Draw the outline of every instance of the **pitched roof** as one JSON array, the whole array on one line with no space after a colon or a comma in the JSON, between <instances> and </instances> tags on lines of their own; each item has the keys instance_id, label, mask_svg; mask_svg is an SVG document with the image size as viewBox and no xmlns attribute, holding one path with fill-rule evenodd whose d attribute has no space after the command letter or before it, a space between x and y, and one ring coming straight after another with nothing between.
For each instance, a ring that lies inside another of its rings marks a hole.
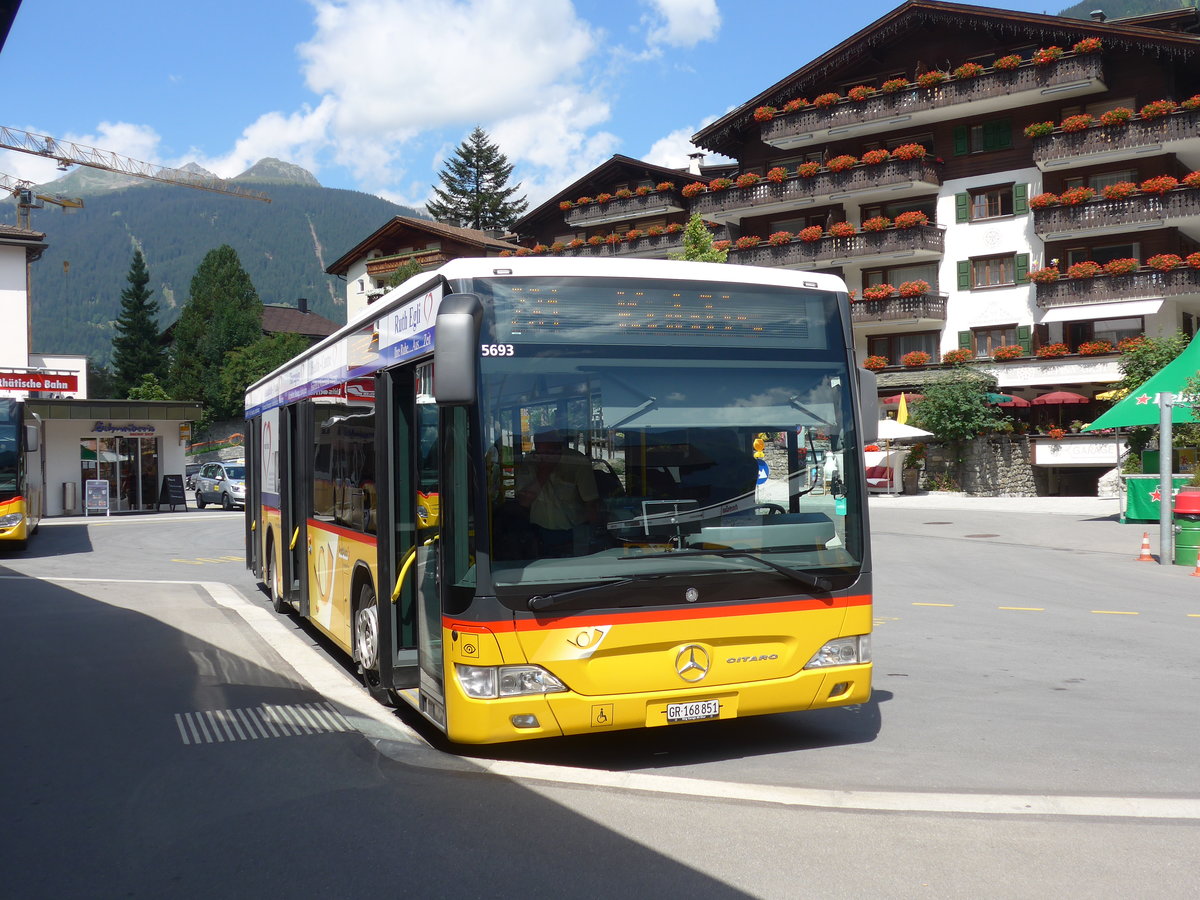
<instances>
[{"instance_id":1,"label":"pitched roof","mask_svg":"<svg viewBox=\"0 0 1200 900\"><path fill-rule=\"evenodd\" d=\"M498 239L485 231L451 225L420 218L397 215L369 235L327 267L326 273L334 275L345 275L353 263L364 257L381 242L397 237L407 230L445 238L480 249L509 250L515 249L515 244Z\"/></svg>"},{"instance_id":2,"label":"pitched roof","mask_svg":"<svg viewBox=\"0 0 1200 900\"><path fill-rule=\"evenodd\" d=\"M340 326L328 319L312 312L303 312L295 307L278 305L263 305L262 331L268 334L283 333L294 333L312 337L323 337L333 334Z\"/></svg>"},{"instance_id":3,"label":"pitched roof","mask_svg":"<svg viewBox=\"0 0 1200 900\"><path fill-rule=\"evenodd\" d=\"M667 180L689 177L698 181L707 182L711 176L705 175L698 176L690 174L687 170L664 167L615 153L611 158L603 162L571 184L560 190L537 207L513 223L513 229L517 231L537 219L548 211L558 212L558 203L564 199L574 200L585 186L601 181L628 176L631 169Z\"/></svg>"},{"instance_id":4,"label":"pitched roof","mask_svg":"<svg viewBox=\"0 0 1200 900\"><path fill-rule=\"evenodd\" d=\"M872 58L880 48L907 33L931 28L976 30L991 27L1028 39L1072 43L1084 37L1101 36L1107 45L1129 49L1150 46L1162 55L1186 57L1200 51L1200 35L1162 29L1162 16L1133 17L1102 22L968 5L944 0L906 0L901 5L693 135L692 143L719 153L738 140L738 132L753 125L753 109L763 105L780 106L808 90L836 82L839 71ZM1190 18L1192 29L1200 15L1193 7L1170 21L1172 26L1181 27Z\"/></svg>"}]
</instances>

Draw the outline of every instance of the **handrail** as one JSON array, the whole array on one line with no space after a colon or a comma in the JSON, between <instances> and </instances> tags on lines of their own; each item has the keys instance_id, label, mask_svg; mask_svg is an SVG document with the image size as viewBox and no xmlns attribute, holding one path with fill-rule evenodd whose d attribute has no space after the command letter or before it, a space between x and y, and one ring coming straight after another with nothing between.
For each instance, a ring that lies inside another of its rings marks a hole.
<instances>
[{"instance_id":1,"label":"handrail","mask_svg":"<svg viewBox=\"0 0 1200 900\"><path fill-rule=\"evenodd\" d=\"M403 582L408 572L415 560L419 546L423 546L428 547L438 540L437 534L420 545L414 545L405 556L394 588L390 595L390 599L393 604L397 603L402 592Z\"/></svg>"}]
</instances>

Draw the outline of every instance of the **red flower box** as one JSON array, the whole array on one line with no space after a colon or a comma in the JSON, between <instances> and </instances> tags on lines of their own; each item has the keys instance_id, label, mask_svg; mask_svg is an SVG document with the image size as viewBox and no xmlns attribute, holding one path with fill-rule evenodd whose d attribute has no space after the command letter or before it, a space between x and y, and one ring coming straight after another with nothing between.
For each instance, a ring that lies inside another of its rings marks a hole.
<instances>
[{"instance_id":1,"label":"red flower box","mask_svg":"<svg viewBox=\"0 0 1200 900\"><path fill-rule=\"evenodd\" d=\"M815 162L806 162L798 165L796 171L797 175L803 178L810 178L815 176L820 173L821 168L820 164Z\"/></svg>"},{"instance_id":2,"label":"red flower box","mask_svg":"<svg viewBox=\"0 0 1200 900\"><path fill-rule=\"evenodd\" d=\"M772 233L768 238L768 243L772 246L781 246L790 243L793 237L792 233L785 230Z\"/></svg>"},{"instance_id":3,"label":"red flower box","mask_svg":"<svg viewBox=\"0 0 1200 900\"><path fill-rule=\"evenodd\" d=\"M745 173L738 176L735 181L736 187L742 188L754 186L762 180L758 174L752 173Z\"/></svg>"},{"instance_id":4,"label":"red flower box","mask_svg":"<svg viewBox=\"0 0 1200 900\"><path fill-rule=\"evenodd\" d=\"M1140 109L1139 114L1143 119L1152 119L1164 117L1175 111L1177 106L1173 101L1165 99L1151 102L1145 105Z\"/></svg>"},{"instance_id":5,"label":"red flower box","mask_svg":"<svg viewBox=\"0 0 1200 900\"><path fill-rule=\"evenodd\" d=\"M1103 265L1104 273L1111 276L1129 274L1136 271L1140 266L1139 260L1131 258L1113 259Z\"/></svg>"},{"instance_id":6,"label":"red flower box","mask_svg":"<svg viewBox=\"0 0 1200 900\"><path fill-rule=\"evenodd\" d=\"M994 349L992 353L992 359L1000 361L1021 358L1024 354L1023 348L1019 345L1006 345Z\"/></svg>"},{"instance_id":7,"label":"red flower box","mask_svg":"<svg viewBox=\"0 0 1200 900\"><path fill-rule=\"evenodd\" d=\"M890 364L888 358L880 355L872 355L865 358L863 362L863 367L870 370L878 370L886 367Z\"/></svg>"},{"instance_id":8,"label":"red flower box","mask_svg":"<svg viewBox=\"0 0 1200 900\"><path fill-rule=\"evenodd\" d=\"M838 222L830 225L828 231L831 236L841 238L852 236L857 232L854 225L848 222Z\"/></svg>"},{"instance_id":9,"label":"red flower box","mask_svg":"<svg viewBox=\"0 0 1200 900\"><path fill-rule=\"evenodd\" d=\"M901 361L904 366L908 368L915 368L922 367L928 364L931 358L930 354L924 351L912 351L903 355Z\"/></svg>"},{"instance_id":10,"label":"red flower box","mask_svg":"<svg viewBox=\"0 0 1200 900\"><path fill-rule=\"evenodd\" d=\"M1146 260L1146 265L1158 271L1167 272L1174 270L1183 264L1183 260L1179 255L1171 253L1166 253L1153 256Z\"/></svg>"},{"instance_id":11,"label":"red flower box","mask_svg":"<svg viewBox=\"0 0 1200 900\"><path fill-rule=\"evenodd\" d=\"M858 163L858 159L851 155L844 154L833 157L826 162L826 168L835 173L845 171Z\"/></svg>"},{"instance_id":12,"label":"red flower box","mask_svg":"<svg viewBox=\"0 0 1200 900\"><path fill-rule=\"evenodd\" d=\"M1011 71L1016 69L1022 64L1022 56L1015 54L1010 54L997 58L993 63L993 68L999 71Z\"/></svg>"},{"instance_id":13,"label":"red flower box","mask_svg":"<svg viewBox=\"0 0 1200 900\"><path fill-rule=\"evenodd\" d=\"M1107 185L1102 188L1101 193L1105 199L1114 200L1121 200L1126 199L1136 193L1138 189L1136 183L1125 181Z\"/></svg>"},{"instance_id":14,"label":"red flower box","mask_svg":"<svg viewBox=\"0 0 1200 900\"><path fill-rule=\"evenodd\" d=\"M1070 116L1062 120L1059 127L1066 133L1075 133L1087 130L1095 124L1096 120L1092 115L1085 113Z\"/></svg>"},{"instance_id":15,"label":"red flower box","mask_svg":"<svg viewBox=\"0 0 1200 900\"><path fill-rule=\"evenodd\" d=\"M1161 175L1145 180L1139 185L1139 189L1144 192L1161 195L1173 190L1179 186L1179 181L1173 177L1168 175Z\"/></svg>"},{"instance_id":16,"label":"red flower box","mask_svg":"<svg viewBox=\"0 0 1200 900\"><path fill-rule=\"evenodd\" d=\"M885 216L877 216L864 220L861 224L862 231L867 232L880 232L891 226L891 220Z\"/></svg>"},{"instance_id":17,"label":"red flower box","mask_svg":"<svg viewBox=\"0 0 1200 900\"><path fill-rule=\"evenodd\" d=\"M814 106L820 109L827 109L837 104L842 99L840 95L834 92L830 92L816 96L812 102Z\"/></svg>"},{"instance_id":18,"label":"red flower box","mask_svg":"<svg viewBox=\"0 0 1200 900\"><path fill-rule=\"evenodd\" d=\"M1045 66L1053 63L1060 59L1064 52L1061 47L1054 46L1040 49L1035 52L1032 57L1032 61L1035 66Z\"/></svg>"},{"instance_id":19,"label":"red flower box","mask_svg":"<svg viewBox=\"0 0 1200 900\"><path fill-rule=\"evenodd\" d=\"M1056 358L1068 355L1071 349L1064 343L1060 342L1040 346L1035 354L1040 358Z\"/></svg>"},{"instance_id":20,"label":"red flower box","mask_svg":"<svg viewBox=\"0 0 1200 900\"><path fill-rule=\"evenodd\" d=\"M1117 107L1101 114L1100 119L1100 124L1107 126L1120 126L1127 125L1134 115L1134 111L1126 107Z\"/></svg>"},{"instance_id":21,"label":"red flower box","mask_svg":"<svg viewBox=\"0 0 1200 900\"><path fill-rule=\"evenodd\" d=\"M864 85L858 85L847 90L847 96L851 101L858 102L862 102L868 99L876 93L875 88Z\"/></svg>"},{"instance_id":22,"label":"red flower box","mask_svg":"<svg viewBox=\"0 0 1200 900\"><path fill-rule=\"evenodd\" d=\"M1082 261L1077 263L1070 265L1067 271L1068 277L1074 279L1088 279L1093 278L1102 273L1102 268L1099 264L1092 261Z\"/></svg>"},{"instance_id":23,"label":"red flower box","mask_svg":"<svg viewBox=\"0 0 1200 900\"><path fill-rule=\"evenodd\" d=\"M907 229L928 224L929 220L928 216L922 211L906 211L897 215L894 221L895 227L899 229Z\"/></svg>"},{"instance_id":24,"label":"red flower box","mask_svg":"<svg viewBox=\"0 0 1200 900\"><path fill-rule=\"evenodd\" d=\"M771 106L760 106L754 110L753 117L756 122L764 123L772 120L777 112L776 108Z\"/></svg>"},{"instance_id":25,"label":"red flower box","mask_svg":"<svg viewBox=\"0 0 1200 900\"><path fill-rule=\"evenodd\" d=\"M1086 54L1098 52L1102 49L1102 43L1100 38L1096 37L1083 38L1072 46L1072 51L1077 54Z\"/></svg>"},{"instance_id":26,"label":"red flower box","mask_svg":"<svg viewBox=\"0 0 1200 900\"><path fill-rule=\"evenodd\" d=\"M873 149L865 152L861 158L862 163L869 165L878 165L887 162L891 157L890 152L885 149Z\"/></svg>"},{"instance_id":27,"label":"red flower box","mask_svg":"<svg viewBox=\"0 0 1200 900\"><path fill-rule=\"evenodd\" d=\"M824 235L824 230L819 226L809 226L800 230L796 235L801 241L810 243L820 241Z\"/></svg>"},{"instance_id":28,"label":"red flower box","mask_svg":"<svg viewBox=\"0 0 1200 900\"><path fill-rule=\"evenodd\" d=\"M884 283L864 288L862 292L864 300L883 300L891 297L895 290L891 284Z\"/></svg>"},{"instance_id":29,"label":"red flower box","mask_svg":"<svg viewBox=\"0 0 1200 900\"><path fill-rule=\"evenodd\" d=\"M891 154L894 159L903 160L907 161L924 158L927 154L927 150L922 144L914 143L908 143L900 145L892 150Z\"/></svg>"},{"instance_id":30,"label":"red flower box","mask_svg":"<svg viewBox=\"0 0 1200 900\"><path fill-rule=\"evenodd\" d=\"M920 296L928 293L931 288L929 282L922 279L912 281L902 282L898 289L899 296L908 298Z\"/></svg>"},{"instance_id":31,"label":"red flower box","mask_svg":"<svg viewBox=\"0 0 1200 900\"><path fill-rule=\"evenodd\" d=\"M881 85L881 91L888 94L895 93L910 87L910 83L904 78L892 78L884 81Z\"/></svg>"}]
</instances>

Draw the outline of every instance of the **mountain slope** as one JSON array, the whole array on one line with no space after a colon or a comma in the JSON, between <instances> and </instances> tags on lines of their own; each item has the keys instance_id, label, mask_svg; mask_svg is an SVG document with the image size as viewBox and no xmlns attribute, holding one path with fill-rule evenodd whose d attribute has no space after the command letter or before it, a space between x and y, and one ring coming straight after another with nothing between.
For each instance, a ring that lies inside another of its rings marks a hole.
<instances>
[{"instance_id":1,"label":"mountain slope","mask_svg":"<svg viewBox=\"0 0 1200 900\"><path fill-rule=\"evenodd\" d=\"M48 249L32 268L33 351L87 354L100 363L108 360L120 298L135 246L145 254L162 328L174 321L187 298L191 278L206 253L223 244L233 245L264 303L294 304L299 297L308 298L310 309L338 323L345 320L344 283L323 273L326 266L395 215L420 215L413 210L364 193L321 187L307 171L276 160L264 160L236 180L268 194L271 204L145 180L121 188L121 177L95 171L87 173L85 208L65 216L48 207L35 213L33 227L45 233ZM46 187L68 195L73 184L59 180Z\"/></svg>"},{"instance_id":2,"label":"mountain slope","mask_svg":"<svg viewBox=\"0 0 1200 900\"><path fill-rule=\"evenodd\" d=\"M1061 11L1059 15L1076 18L1088 19L1092 10L1102 9L1109 20L1113 19L1171 10L1196 5L1196 0L1085 0Z\"/></svg>"}]
</instances>

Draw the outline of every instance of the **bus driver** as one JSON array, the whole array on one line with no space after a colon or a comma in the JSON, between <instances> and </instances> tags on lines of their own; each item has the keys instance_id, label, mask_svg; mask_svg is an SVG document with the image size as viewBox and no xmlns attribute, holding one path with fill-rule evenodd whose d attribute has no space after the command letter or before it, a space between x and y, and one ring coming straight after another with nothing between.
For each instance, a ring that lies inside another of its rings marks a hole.
<instances>
[{"instance_id":1,"label":"bus driver","mask_svg":"<svg viewBox=\"0 0 1200 900\"><path fill-rule=\"evenodd\" d=\"M552 558L587 553L589 525L597 520L598 491L590 460L583 454L566 446L564 436L558 429L549 429L535 435L535 450L523 462L516 475L516 498L520 506L528 510L530 521L538 538L542 555Z\"/></svg>"}]
</instances>

